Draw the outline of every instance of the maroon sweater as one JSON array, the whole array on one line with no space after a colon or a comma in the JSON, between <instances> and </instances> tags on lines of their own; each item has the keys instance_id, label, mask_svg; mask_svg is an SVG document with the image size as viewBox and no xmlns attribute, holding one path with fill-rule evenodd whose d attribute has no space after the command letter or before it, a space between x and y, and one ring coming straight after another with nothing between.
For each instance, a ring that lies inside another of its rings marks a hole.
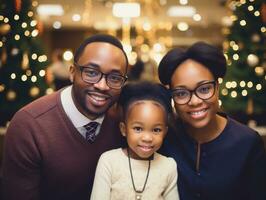
<instances>
[{"instance_id":1,"label":"maroon sweater","mask_svg":"<svg viewBox=\"0 0 266 200\"><path fill-rule=\"evenodd\" d=\"M26 200L32 199L36 200L41 199L51 200L53 199L60 200L75 199L80 200L89 198L93 182L96 167L99 156L104 152L111 149L120 147L122 140L118 127L118 119L109 111L105 117L99 134L93 144L88 143L73 125L63 109L60 99L60 92L45 96L35 101L18 111L13 118L8 129L5 140L5 144L3 166L3 184L5 199L11 200L15 199Z\"/></svg>"}]
</instances>

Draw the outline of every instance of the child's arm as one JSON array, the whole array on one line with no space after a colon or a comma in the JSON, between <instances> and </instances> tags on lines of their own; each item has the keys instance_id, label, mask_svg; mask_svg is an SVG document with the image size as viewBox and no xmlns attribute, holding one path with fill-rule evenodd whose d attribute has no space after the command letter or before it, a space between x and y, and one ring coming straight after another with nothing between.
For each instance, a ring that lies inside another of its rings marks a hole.
<instances>
[{"instance_id":1,"label":"child's arm","mask_svg":"<svg viewBox=\"0 0 266 200\"><path fill-rule=\"evenodd\" d=\"M171 166L169 171L168 180L168 185L165 191L163 196L165 200L179 200L179 196L177 186L177 178L178 174L177 173L177 166L175 161L173 160L175 159L170 158Z\"/></svg>"},{"instance_id":2,"label":"child's arm","mask_svg":"<svg viewBox=\"0 0 266 200\"><path fill-rule=\"evenodd\" d=\"M108 161L107 157L103 154L100 158L98 162L95 175L92 192L91 195L90 200L109 200L110 198L111 179L111 168Z\"/></svg>"}]
</instances>

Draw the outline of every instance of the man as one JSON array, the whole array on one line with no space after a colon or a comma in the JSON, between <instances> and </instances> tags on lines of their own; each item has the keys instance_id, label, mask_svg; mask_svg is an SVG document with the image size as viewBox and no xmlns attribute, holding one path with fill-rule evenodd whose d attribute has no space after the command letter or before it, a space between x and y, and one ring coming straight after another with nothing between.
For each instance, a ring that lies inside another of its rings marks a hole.
<instances>
[{"instance_id":1,"label":"man","mask_svg":"<svg viewBox=\"0 0 266 200\"><path fill-rule=\"evenodd\" d=\"M111 107L117 101L122 87L126 80L126 76L128 61L126 55L120 42L114 37L107 35L94 35L83 42L76 52L74 58L74 64L70 68L70 78L72 85L50 95L45 96L29 104L16 113L11 122L6 134L3 165L3 186L5 199L11 200L16 199L24 200L29 199L37 200L42 199L50 200L54 199L59 200L75 199L80 200L89 198L93 182L96 165L99 157L102 153L110 149L119 147L121 144L121 138L118 127L118 119L113 114Z\"/></svg>"}]
</instances>

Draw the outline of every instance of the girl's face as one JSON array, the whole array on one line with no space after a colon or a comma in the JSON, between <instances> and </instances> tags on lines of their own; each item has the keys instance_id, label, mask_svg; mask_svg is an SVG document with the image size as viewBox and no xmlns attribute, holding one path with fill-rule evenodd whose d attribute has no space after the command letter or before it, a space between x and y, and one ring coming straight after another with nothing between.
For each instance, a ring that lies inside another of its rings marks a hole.
<instances>
[{"instance_id":1,"label":"girl's face","mask_svg":"<svg viewBox=\"0 0 266 200\"><path fill-rule=\"evenodd\" d=\"M218 86L214 86L214 95L210 98L206 100L203 100L196 96L194 91L191 98L189 102L183 105L180 105L175 102L175 108L178 115L185 123L193 128L202 128L212 123L212 119L214 119L218 110L219 106L218 99L219 101L218 90ZM184 89L193 90L203 84L210 81L214 81L214 77L210 71L206 67L199 63L193 60L189 59L181 63L179 67L175 70L171 79L171 90L179 88ZM203 93L209 90L209 88L204 86L199 90ZM182 93L179 94L182 95Z\"/></svg>"},{"instance_id":2,"label":"girl's face","mask_svg":"<svg viewBox=\"0 0 266 200\"><path fill-rule=\"evenodd\" d=\"M163 107L159 103L149 100L145 100L141 101L137 101L130 105L128 109L126 118L125 123L121 122L120 127L121 132L127 139L127 144L128 142L130 156L135 159L147 159L152 156L154 152L158 150L162 144L165 135L167 131L167 118L166 113Z\"/></svg>"}]
</instances>

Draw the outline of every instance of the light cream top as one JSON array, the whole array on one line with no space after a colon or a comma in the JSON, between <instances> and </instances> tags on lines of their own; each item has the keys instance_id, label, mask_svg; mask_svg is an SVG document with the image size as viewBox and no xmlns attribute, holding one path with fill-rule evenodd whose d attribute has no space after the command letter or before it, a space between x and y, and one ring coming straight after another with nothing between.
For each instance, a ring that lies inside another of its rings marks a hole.
<instances>
[{"instance_id":1,"label":"light cream top","mask_svg":"<svg viewBox=\"0 0 266 200\"><path fill-rule=\"evenodd\" d=\"M130 175L128 157L124 153L121 148L105 152L100 158L97 166L91 198L91 200L135 200L135 191L134 191ZM145 190L142 194L142 200L179 200L179 197L177 187L177 169L176 162L172 158L168 158L155 152L154 158L151 162L150 171ZM137 190L141 190L144 184L148 168L148 160L139 160L131 159L131 163L135 186Z\"/></svg>"}]
</instances>

